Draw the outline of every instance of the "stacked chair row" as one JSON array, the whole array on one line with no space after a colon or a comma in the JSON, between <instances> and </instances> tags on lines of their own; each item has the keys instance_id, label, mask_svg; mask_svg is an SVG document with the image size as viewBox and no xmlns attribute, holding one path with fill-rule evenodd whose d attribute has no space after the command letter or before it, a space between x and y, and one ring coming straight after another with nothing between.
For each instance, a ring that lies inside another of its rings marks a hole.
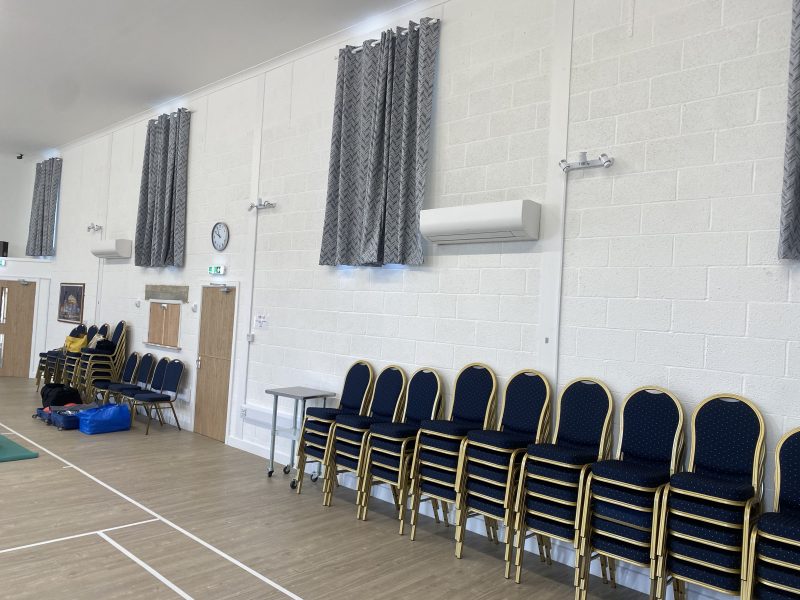
<instances>
[{"instance_id":1,"label":"stacked chair row","mask_svg":"<svg viewBox=\"0 0 800 600\"><path fill-rule=\"evenodd\" d=\"M102 404L111 402L128 404L131 410L131 420L132 424L138 407L142 407L147 416L146 436L148 434L154 413L162 427L164 423L162 409L169 407L171 411L178 429L181 429L174 405L184 371L184 365L182 361L164 357L157 361L153 354L147 353L143 355L133 352L125 360L119 379L99 379L93 380L88 394L92 401Z\"/></svg>"},{"instance_id":2,"label":"stacked chair row","mask_svg":"<svg viewBox=\"0 0 800 600\"><path fill-rule=\"evenodd\" d=\"M591 561L598 559L603 580L615 586L617 562L645 568L650 580L650 598L664 598L670 582L676 598L685 598L687 583L749 598L753 584L757 598L799 598L800 587L800 435L785 437L778 449L775 512L758 519L763 488L764 464L764 420L754 404L734 394L711 395L698 406L691 419L691 445L687 469L682 471L684 441L682 404L669 391L652 385L632 391L622 403L617 451L611 458L613 398L605 384L592 378L572 380L561 391L550 436L550 385L540 372L524 369L509 379L497 420L496 378L488 366L476 363L463 367L456 379L450 416L441 419L441 381L434 369L420 368L408 381L399 366L386 367L375 380L370 364L359 360L346 375L339 408L307 408L297 456L301 474L310 460L323 463L323 505L330 505L340 472L356 474L357 518L366 519L373 485L385 484L391 487L402 535L410 498L411 539L415 539L420 503L429 500L437 523L440 505L445 525L455 509L455 556L462 556L467 518L482 518L489 539L499 543L501 527L505 530L505 574L519 582L526 539L535 538L541 560L550 564L553 537L574 550L576 598L587 598ZM791 487L779 479L788 459L793 479Z\"/></svg>"}]
</instances>

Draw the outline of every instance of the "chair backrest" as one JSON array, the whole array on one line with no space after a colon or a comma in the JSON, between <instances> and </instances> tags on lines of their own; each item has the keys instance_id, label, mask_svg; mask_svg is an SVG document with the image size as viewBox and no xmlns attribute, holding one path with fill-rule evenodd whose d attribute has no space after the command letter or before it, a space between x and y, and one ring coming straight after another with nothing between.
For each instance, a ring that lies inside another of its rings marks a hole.
<instances>
[{"instance_id":1,"label":"chair backrest","mask_svg":"<svg viewBox=\"0 0 800 600\"><path fill-rule=\"evenodd\" d=\"M164 388L164 383L167 367L170 363L170 358L163 357L157 363L150 382L150 389L154 391L160 391Z\"/></svg>"},{"instance_id":2,"label":"chair backrest","mask_svg":"<svg viewBox=\"0 0 800 600\"><path fill-rule=\"evenodd\" d=\"M71 330L71 331L69 335L72 337L79 337L85 334L86 334L87 330L86 326L84 324L80 324Z\"/></svg>"},{"instance_id":3,"label":"chair backrest","mask_svg":"<svg viewBox=\"0 0 800 600\"><path fill-rule=\"evenodd\" d=\"M439 412L441 397L441 382L438 373L431 369L423 367L416 371L409 382L408 387L403 421L410 425L419 426L423 420L435 419Z\"/></svg>"},{"instance_id":4,"label":"chair backrest","mask_svg":"<svg viewBox=\"0 0 800 600\"><path fill-rule=\"evenodd\" d=\"M372 416L394 422L402 409L402 400L405 389L406 377L402 369L393 365L389 365L380 372L376 380L372 395L372 399L370 403L369 412Z\"/></svg>"},{"instance_id":5,"label":"chair backrest","mask_svg":"<svg viewBox=\"0 0 800 600\"><path fill-rule=\"evenodd\" d=\"M125 325L126 325L125 321L120 321L116 326L111 337L111 341L118 345L123 333L125 329Z\"/></svg>"},{"instance_id":6,"label":"chair backrest","mask_svg":"<svg viewBox=\"0 0 800 600\"><path fill-rule=\"evenodd\" d=\"M154 355L150 353L146 353L141 357L137 371L136 384L142 387L146 386L150 383L155 359Z\"/></svg>"},{"instance_id":7,"label":"chair backrest","mask_svg":"<svg viewBox=\"0 0 800 600\"><path fill-rule=\"evenodd\" d=\"M372 367L366 361L357 361L350 367L345 378L339 406L346 411L358 414L362 413L365 408L373 377Z\"/></svg>"},{"instance_id":8,"label":"chair backrest","mask_svg":"<svg viewBox=\"0 0 800 600\"><path fill-rule=\"evenodd\" d=\"M135 379L137 372L137 367L139 364L139 354L136 352L132 352L127 358L122 371L121 380L124 383L131 383Z\"/></svg>"},{"instance_id":9,"label":"chair backrest","mask_svg":"<svg viewBox=\"0 0 800 600\"><path fill-rule=\"evenodd\" d=\"M795 428L785 434L777 444L775 455L775 494L774 511L789 510L795 512L800 512L800 428Z\"/></svg>"},{"instance_id":10,"label":"chair backrest","mask_svg":"<svg viewBox=\"0 0 800 600\"><path fill-rule=\"evenodd\" d=\"M106 338L108 337L109 325L108 323L104 323L98 328L97 332L101 335Z\"/></svg>"},{"instance_id":11,"label":"chair backrest","mask_svg":"<svg viewBox=\"0 0 800 600\"><path fill-rule=\"evenodd\" d=\"M499 425L500 430L525 435L530 435L530 439L537 442L542 441L544 433L549 422L550 408L550 386L546 377L540 372L528 369L519 371L511 377L506 386L502 414Z\"/></svg>"},{"instance_id":12,"label":"chair backrest","mask_svg":"<svg viewBox=\"0 0 800 600\"><path fill-rule=\"evenodd\" d=\"M762 415L749 400L734 394L713 395L705 400L695 410L692 421L692 447L688 470L696 473L743 483L751 482L758 496L763 475L762 467L764 458L764 423Z\"/></svg>"},{"instance_id":13,"label":"chair backrest","mask_svg":"<svg viewBox=\"0 0 800 600\"><path fill-rule=\"evenodd\" d=\"M675 472L682 451L683 441L683 410L677 398L667 390L656 386L649 386L636 389L628 395L623 404L620 423L620 442L618 458L665 469L671 473Z\"/></svg>"},{"instance_id":14,"label":"chair backrest","mask_svg":"<svg viewBox=\"0 0 800 600\"><path fill-rule=\"evenodd\" d=\"M178 359L174 359L168 363L165 369L161 392L164 393L176 395L177 393L184 370L184 363Z\"/></svg>"},{"instance_id":15,"label":"chair backrest","mask_svg":"<svg viewBox=\"0 0 800 600\"><path fill-rule=\"evenodd\" d=\"M473 363L466 366L461 370L456 378L451 416L451 420L469 425L474 425L476 429L488 428L493 419L496 400L496 378L493 372L488 366L481 363Z\"/></svg>"},{"instance_id":16,"label":"chair backrest","mask_svg":"<svg viewBox=\"0 0 800 600\"><path fill-rule=\"evenodd\" d=\"M99 328L95 325L93 325L88 328L87 333L87 338L90 342L97 333Z\"/></svg>"},{"instance_id":17,"label":"chair backrest","mask_svg":"<svg viewBox=\"0 0 800 600\"><path fill-rule=\"evenodd\" d=\"M556 424L555 439L556 443L598 452L598 460L608 455L613 405L613 401L611 393L605 384L598 380L589 378L579 378L568 383L561 392Z\"/></svg>"}]
</instances>

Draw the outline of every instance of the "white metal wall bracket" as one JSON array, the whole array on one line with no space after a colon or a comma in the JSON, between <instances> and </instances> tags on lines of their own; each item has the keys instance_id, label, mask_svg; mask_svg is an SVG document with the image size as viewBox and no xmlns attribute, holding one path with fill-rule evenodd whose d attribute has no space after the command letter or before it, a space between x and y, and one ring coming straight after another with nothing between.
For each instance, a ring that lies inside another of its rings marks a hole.
<instances>
[{"instance_id":1,"label":"white metal wall bracket","mask_svg":"<svg viewBox=\"0 0 800 600\"><path fill-rule=\"evenodd\" d=\"M561 160L559 163L559 167L566 173L573 170L577 170L595 168L610 168L614 163L614 159L606 154L602 152L597 159L588 159L587 152L580 152L577 161L569 162L565 159Z\"/></svg>"}]
</instances>

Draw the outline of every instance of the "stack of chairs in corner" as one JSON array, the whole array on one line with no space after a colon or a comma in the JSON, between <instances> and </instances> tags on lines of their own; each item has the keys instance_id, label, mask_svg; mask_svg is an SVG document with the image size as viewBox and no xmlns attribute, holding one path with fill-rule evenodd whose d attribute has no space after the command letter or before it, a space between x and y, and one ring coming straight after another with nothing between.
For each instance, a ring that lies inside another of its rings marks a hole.
<instances>
[{"instance_id":1,"label":"stack of chairs in corner","mask_svg":"<svg viewBox=\"0 0 800 600\"><path fill-rule=\"evenodd\" d=\"M428 420L422 422L418 435L412 466L412 477L411 540L415 539L420 504L423 495L431 501L435 520L439 523L438 506L441 501L444 523L449 526L448 513L450 504L455 504L457 499L457 477L463 455L461 451L468 433L473 430L487 429L494 423L496 404L496 377L489 367L481 363L472 363L462 368L456 379L450 420Z\"/></svg>"},{"instance_id":2,"label":"stack of chairs in corner","mask_svg":"<svg viewBox=\"0 0 800 600\"><path fill-rule=\"evenodd\" d=\"M162 428L164 423L162 407L170 407L177 429L181 430L177 413L174 406L184 371L184 363L177 359L170 360L164 369L160 387L156 383L156 378L154 374L150 390L141 391L125 394L132 399L131 406L131 424L133 421L137 406L144 408L147 416L147 423L145 435L148 435L152 417L154 411Z\"/></svg>"},{"instance_id":3,"label":"stack of chairs in corner","mask_svg":"<svg viewBox=\"0 0 800 600\"><path fill-rule=\"evenodd\" d=\"M115 327L110 340L114 345L114 349L110 351L97 348L84 348L80 354L80 360L76 388L88 398L95 381L104 380L117 380L120 376L125 356L127 335L126 321L120 321Z\"/></svg>"},{"instance_id":4,"label":"stack of chairs in corner","mask_svg":"<svg viewBox=\"0 0 800 600\"><path fill-rule=\"evenodd\" d=\"M615 561L621 561L648 569L650 580L650 598L654 600L659 579L658 564L658 529L663 491L680 464L683 446L683 412L679 401L665 389L652 386L639 388L628 395L623 404L619 429L619 446L616 458L593 463L585 488L579 543L579 566L576 577L576 600L587 598L590 561L599 557L603 576L608 566L612 585L615 586Z\"/></svg>"},{"instance_id":5,"label":"stack of chairs in corner","mask_svg":"<svg viewBox=\"0 0 800 600\"><path fill-rule=\"evenodd\" d=\"M499 522L505 527L506 568L510 568L510 555L513 537L517 484L521 462L528 446L541 442L548 437L550 420L550 386L545 376L536 370L522 370L513 375L506 386L504 400L498 430L476 430L468 433L464 449L464 454L457 492L456 541L456 557L461 559L466 522L469 517L482 517L490 540L499 543Z\"/></svg>"},{"instance_id":6,"label":"stack of chairs in corner","mask_svg":"<svg viewBox=\"0 0 800 600\"><path fill-rule=\"evenodd\" d=\"M773 512L762 514L758 519L749 544L750 556L748 571L751 575L751 597L761 600L783 600L800 598L800 470L800 427L784 435L778 443L775 453L775 496Z\"/></svg>"},{"instance_id":7,"label":"stack of chairs in corner","mask_svg":"<svg viewBox=\"0 0 800 600\"><path fill-rule=\"evenodd\" d=\"M110 382L107 384L101 384L96 388L95 399L99 400L104 404L112 400L117 403L124 401L126 392L134 393L148 389L153 374L153 370L156 362L154 355L151 353L145 353L139 360L135 375L131 381Z\"/></svg>"},{"instance_id":8,"label":"stack of chairs in corner","mask_svg":"<svg viewBox=\"0 0 800 600\"><path fill-rule=\"evenodd\" d=\"M152 369L152 362L147 366L145 359L149 355L145 355L140 363L139 374L138 372L136 384L111 384L109 391L109 399L113 398L114 402L118 404L125 402L127 403L131 411L132 424L135 416L135 408L134 397L138 394L151 391L156 392L160 391L163 386L167 368L170 363L170 359L166 357L162 357Z\"/></svg>"},{"instance_id":9,"label":"stack of chairs in corner","mask_svg":"<svg viewBox=\"0 0 800 600\"><path fill-rule=\"evenodd\" d=\"M553 442L529 445L523 461L517 494L517 509L515 529L515 582L520 583L525 541L529 534L536 537L541 560L551 564L551 537L572 545L575 551L576 570L578 566L578 534L581 500L591 464L608 457L611 441L613 402L611 393L603 383L595 379L584 378L574 380L567 384L560 395Z\"/></svg>"},{"instance_id":10,"label":"stack of chairs in corner","mask_svg":"<svg viewBox=\"0 0 800 600\"><path fill-rule=\"evenodd\" d=\"M86 395L92 402L97 402L104 405L108 400L111 386L117 384L126 385L136 385L136 380L141 360L140 355L136 352L132 352L125 361L119 380L105 379L98 379L94 380ZM148 366L152 363L152 355L147 355L151 357Z\"/></svg>"},{"instance_id":11,"label":"stack of chairs in corner","mask_svg":"<svg viewBox=\"0 0 800 600\"><path fill-rule=\"evenodd\" d=\"M423 421L437 419L441 406L441 382L437 371L423 367L416 371L409 381L403 415L399 423L376 423L370 426L370 432L366 442L364 476L357 517L362 520L367 520L368 506L373 483L388 484L397 500L400 525L399 535L403 535L404 531L406 507L410 489L411 462L414 452L417 434Z\"/></svg>"},{"instance_id":12,"label":"stack of chairs in corner","mask_svg":"<svg viewBox=\"0 0 800 600\"><path fill-rule=\"evenodd\" d=\"M356 361L349 369L346 375L338 408L320 407L307 407L298 443L297 467L298 479L296 493L301 494L306 464L310 462L320 462L324 468L327 454L332 438L329 434L337 416L343 414L359 415L364 413L374 377L372 367L366 361ZM327 475L323 481L323 497L327 494L326 484L328 480ZM336 481L335 476L332 481Z\"/></svg>"},{"instance_id":13,"label":"stack of chairs in corner","mask_svg":"<svg viewBox=\"0 0 800 600\"><path fill-rule=\"evenodd\" d=\"M60 374L60 381L66 385L77 387L80 370L80 360L82 350L76 351L71 351L65 350L58 358L58 364L56 372ZM96 335L98 331L98 326L92 325L81 334L86 336L86 341L84 345Z\"/></svg>"},{"instance_id":14,"label":"stack of chairs in corner","mask_svg":"<svg viewBox=\"0 0 800 600\"><path fill-rule=\"evenodd\" d=\"M764 421L757 409L746 399L733 394L711 396L702 402L694 412L691 431L691 452L687 471L674 474L664 494L659 550L662 574L657 597L664 598L667 582L671 577L675 599L680 600L686 597L686 584L691 583L727 594L745 595L748 588L747 558L750 528L758 513L762 493L764 458Z\"/></svg>"},{"instance_id":15,"label":"stack of chairs in corner","mask_svg":"<svg viewBox=\"0 0 800 600\"><path fill-rule=\"evenodd\" d=\"M371 426L378 423L395 423L402 411L406 382L406 376L402 369L393 365L389 365L381 371L376 380L365 414L338 414L329 434L332 439L326 458L325 476L329 480L325 482L326 493L323 498L323 506L330 506L333 494L335 480L341 472L351 472L355 474L357 482L356 488L357 492L356 501L357 506L361 506L361 494L363 490L363 470L366 464L365 455L367 445L365 441Z\"/></svg>"}]
</instances>

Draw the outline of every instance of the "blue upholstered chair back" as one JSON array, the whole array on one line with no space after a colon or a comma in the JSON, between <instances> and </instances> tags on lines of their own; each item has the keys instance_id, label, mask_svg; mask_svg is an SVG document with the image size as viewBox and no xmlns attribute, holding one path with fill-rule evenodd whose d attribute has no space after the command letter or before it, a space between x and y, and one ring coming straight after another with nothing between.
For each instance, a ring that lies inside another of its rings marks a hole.
<instances>
[{"instance_id":1,"label":"blue upholstered chair back","mask_svg":"<svg viewBox=\"0 0 800 600\"><path fill-rule=\"evenodd\" d=\"M746 402L736 399L720 397L715 397L700 405L695 413L693 427L694 460L690 470L700 474L721 478L729 478L738 482L752 482L754 461L763 432L763 426L759 414Z\"/></svg>"},{"instance_id":2,"label":"blue upholstered chair back","mask_svg":"<svg viewBox=\"0 0 800 600\"><path fill-rule=\"evenodd\" d=\"M152 353L147 353L142 356L139 365L136 383L143 387L149 383L155 359Z\"/></svg>"},{"instance_id":3,"label":"blue upholstered chair back","mask_svg":"<svg viewBox=\"0 0 800 600\"><path fill-rule=\"evenodd\" d=\"M122 372L121 381L125 383L132 382L136 374L136 369L139 362L139 357L138 353L134 352L129 355L124 364Z\"/></svg>"},{"instance_id":4,"label":"blue upholstered chair back","mask_svg":"<svg viewBox=\"0 0 800 600\"><path fill-rule=\"evenodd\" d=\"M556 435L556 443L588 449L599 452L603 437L606 420L610 418L612 407L612 399L606 388L598 383L590 380L577 380L570 383L562 392L559 405L558 427Z\"/></svg>"},{"instance_id":5,"label":"blue upholstered chair back","mask_svg":"<svg viewBox=\"0 0 800 600\"><path fill-rule=\"evenodd\" d=\"M124 331L125 327L125 321L120 321L115 328L112 336L111 340L114 344L118 343Z\"/></svg>"},{"instance_id":6,"label":"blue upholstered chair back","mask_svg":"<svg viewBox=\"0 0 800 600\"><path fill-rule=\"evenodd\" d=\"M777 510L787 510L800 513L800 429L795 429L784 437L778 448L777 453L779 495L777 499Z\"/></svg>"},{"instance_id":7,"label":"blue upholstered chair back","mask_svg":"<svg viewBox=\"0 0 800 600\"><path fill-rule=\"evenodd\" d=\"M162 393L176 394L177 392L184 369L184 363L181 361L176 359L169 362L165 368L163 381L161 389Z\"/></svg>"},{"instance_id":8,"label":"blue upholstered chair back","mask_svg":"<svg viewBox=\"0 0 800 600\"><path fill-rule=\"evenodd\" d=\"M530 435L532 439L536 439L542 415L549 403L549 384L542 374L532 371L522 371L514 376L508 383L506 387L501 425L503 431Z\"/></svg>"},{"instance_id":9,"label":"blue upholstered chair back","mask_svg":"<svg viewBox=\"0 0 800 600\"><path fill-rule=\"evenodd\" d=\"M655 389L640 389L633 392L625 403L622 415L622 438L620 448L620 458L669 470L672 466L673 450L682 426L682 414L680 406L672 396L664 391Z\"/></svg>"},{"instance_id":10,"label":"blue upholstered chair back","mask_svg":"<svg viewBox=\"0 0 800 600\"><path fill-rule=\"evenodd\" d=\"M351 366L346 376L342 392L340 403L340 407L356 413L360 412L364 401L365 396L372 382L372 371L370 366L364 362L357 362Z\"/></svg>"},{"instance_id":11,"label":"blue upholstered chair back","mask_svg":"<svg viewBox=\"0 0 800 600\"><path fill-rule=\"evenodd\" d=\"M108 336L109 324L105 323L98 328L98 333L104 337L107 338Z\"/></svg>"},{"instance_id":12,"label":"blue upholstered chair back","mask_svg":"<svg viewBox=\"0 0 800 600\"><path fill-rule=\"evenodd\" d=\"M397 367L392 366L388 366L381 372L376 380L370 410L371 414L382 419L392 420L394 416L405 386L405 378L402 370Z\"/></svg>"},{"instance_id":13,"label":"blue upholstered chair back","mask_svg":"<svg viewBox=\"0 0 800 600\"><path fill-rule=\"evenodd\" d=\"M405 422L410 425L419 426L423 420L435 418L434 412L437 406L437 401L440 397L440 382L435 372L428 370L419 369L412 377L408 385L408 389L406 405Z\"/></svg>"},{"instance_id":14,"label":"blue upholstered chair back","mask_svg":"<svg viewBox=\"0 0 800 600\"><path fill-rule=\"evenodd\" d=\"M158 361L152 376L150 388L153 390L160 390L163 388L167 367L171 361L165 357Z\"/></svg>"},{"instance_id":15,"label":"blue upholstered chair back","mask_svg":"<svg viewBox=\"0 0 800 600\"><path fill-rule=\"evenodd\" d=\"M87 329L87 338L90 342L91 341L93 337L97 334L98 328L96 325L93 325Z\"/></svg>"},{"instance_id":16,"label":"blue upholstered chair back","mask_svg":"<svg viewBox=\"0 0 800 600\"><path fill-rule=\"evenodd\" d=\"M486 366L474 364L466 366L460 373L455 384L452 414L452 421L473 425L478 429L483 428L486 415L495 391L495 378L493 372Z\"/></svg>"},{"instance_id":17,"label":"blue upholstered chair back","mask_svg":"<svg viewBox=\"0 0 800 600\"><path fill-rule=\"evenodd\" d=\"M72 329L69 335L72 337L79 337L87 332L86 326L82 324L79 325Z\"/></svg>"}]
</instances>

